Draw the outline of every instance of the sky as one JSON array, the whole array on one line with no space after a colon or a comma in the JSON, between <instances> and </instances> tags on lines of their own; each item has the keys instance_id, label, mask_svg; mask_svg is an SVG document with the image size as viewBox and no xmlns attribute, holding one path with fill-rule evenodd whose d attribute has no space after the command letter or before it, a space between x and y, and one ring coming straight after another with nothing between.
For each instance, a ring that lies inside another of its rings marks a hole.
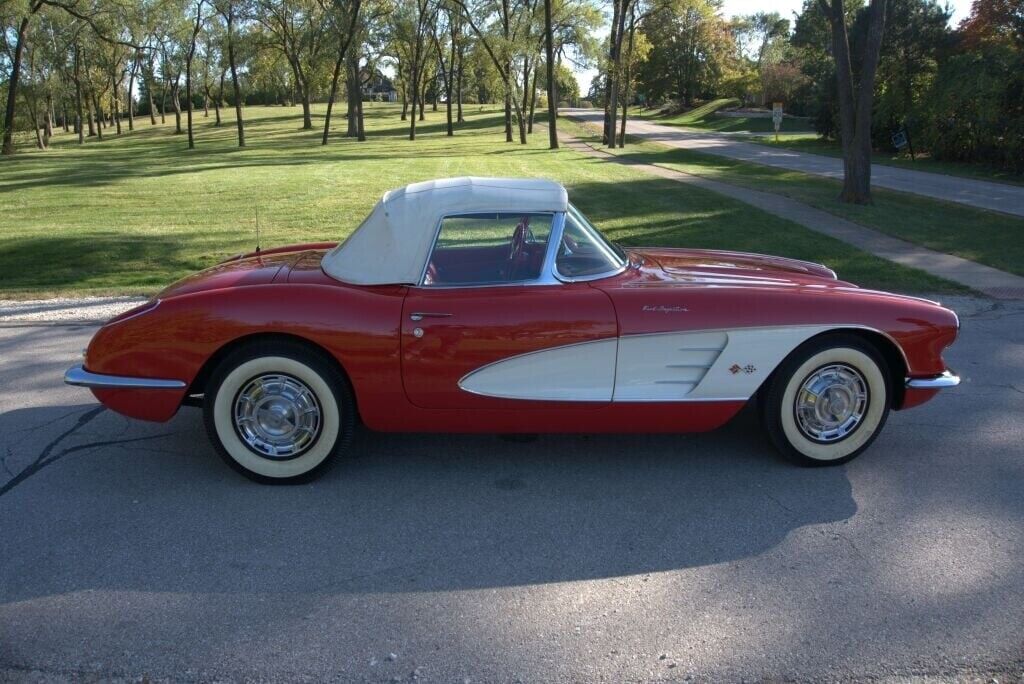
<instances>
[{"instance_id":1,"label":"sky","mask_svg":"<svg viewBox=\"0 0 1024 684\"><path fill-rule=\"evenodd\" d=\"M723 9L723 15L730 18L737 15L746 15L753 14L759 11L777 11L785 18L793 19L795 14L799 12L803 5L803 0L724 0ZM947 4L952 8L953 12L950 22L952 26L958 25L970 12L972 0L946 0ZM597 73L595 69L576 70L576 78L579 83L581 94L586 94L593 78Z\"/></svg>"}]
</instances>

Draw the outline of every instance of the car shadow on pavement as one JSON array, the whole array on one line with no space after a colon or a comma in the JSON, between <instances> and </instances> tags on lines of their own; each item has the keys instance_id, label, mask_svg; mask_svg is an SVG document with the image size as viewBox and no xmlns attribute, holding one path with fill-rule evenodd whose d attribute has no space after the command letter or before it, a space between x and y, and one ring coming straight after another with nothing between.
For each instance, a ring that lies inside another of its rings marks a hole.
<instances>
[{"instance_id":1,"label":"car shadow on pavement","mask_svg":"<svg viewBox=\"0 0 1024 684\"><path fill-rule=\"evenodd\" d=\"M307 593L444 591L562 582L641 574L722 563L771 552L796 528L849 519L857 510L845 468L804 469L790 465L773 452L749 411L721 430L701 435L543 435L529 442L504 440L498 436L358 433L351 454L312 484L282 487L262 486L243 479L219 460L206 439L199 410L184 409L167 425L130 421L91 404L14 410L0 416L5 461L0 484L35 467L0 496L0 519L6 520L0 546L0 604L78 590L123 589L154 592Z\"/></svg>"}]
</instances>

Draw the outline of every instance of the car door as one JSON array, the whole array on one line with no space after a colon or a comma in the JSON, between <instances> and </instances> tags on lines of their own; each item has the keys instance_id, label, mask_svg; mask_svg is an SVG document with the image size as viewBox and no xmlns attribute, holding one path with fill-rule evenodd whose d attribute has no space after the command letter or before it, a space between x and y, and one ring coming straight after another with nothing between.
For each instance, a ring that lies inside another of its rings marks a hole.
<instances>
[{"instance_id":1,"label":"car door","mask_svg":"<svg viewBox=\"0 0 1024 684\"><path fill-rule=\"evenodd\" d=\"M402 370L404 389L410 401L420 407L442 409L527 409L564 405L601 405L612 400L618 327L610 297L585 283L561 283L550 274L549 239L561 215L476 214L448 217L442 221L421 285L410 288L403 304L401 328Z\"/></svg>"}]
</instances>

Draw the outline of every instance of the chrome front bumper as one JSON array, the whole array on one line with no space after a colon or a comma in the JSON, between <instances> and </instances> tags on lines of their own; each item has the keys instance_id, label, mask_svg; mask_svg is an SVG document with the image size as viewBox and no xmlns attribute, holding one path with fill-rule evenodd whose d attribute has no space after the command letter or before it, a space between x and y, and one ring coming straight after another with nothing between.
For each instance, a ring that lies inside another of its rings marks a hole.
<instances>
[{"instance_id":1,"label":"chrome front bumper","mask_svg":"<svg viewBox=\"0 0 1024 684\"><path fill-rule=\"evenodd\" d=\"M955 387L960 384L961 378L951 371L947 370L940 375L928 378L907 378L905 387L909 389L941 389Z\"/></svg>"},{"instance_id":2,"label":"chrome front bumper","mask_svg":"<svg viewBox=\"0 0 1024 684\"><path fill-rule=\"evenodd\" d=\"M98 374L86 371L82 365L76 365L67 370L64 377L64 382L69 385L91 388L112 389L184 389L188 385L183 381L175 380L144 378Z\"/></svg>"}]
</instances>

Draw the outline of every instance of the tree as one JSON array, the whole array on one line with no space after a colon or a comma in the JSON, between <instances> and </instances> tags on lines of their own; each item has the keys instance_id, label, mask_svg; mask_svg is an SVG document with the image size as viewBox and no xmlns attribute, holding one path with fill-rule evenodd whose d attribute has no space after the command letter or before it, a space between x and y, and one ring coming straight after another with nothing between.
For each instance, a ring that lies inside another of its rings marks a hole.
<instances>
[{"instance_id":1,"label":"tree","mask_svg":"<svg viewBox=\"0 0 1024 684\"><path fill-rule=\"evenodd\" d=\"M257 21L265 28L267 42L280 51L286 59L294 77L293 84L301 101L303 112L303 129L312 129L311 102L319 70L325 66L322 60L324 50L330 43L329 23L324 15L323 7L318 0L257 0L254 13Z\"/></svg>"},{"instance_id":2,"label":"tree","mask_svg":"<svg viewBox=\"0 0 1024 684\"><path fill-rule=\"evenodd\" d=\"M356 33L360 13L361 0L318 0L321 6L321 10L331 23L331 28L338 43L335 63L333 69L321 145L327 145L329 135L333 105L337 92L338 82L346 55ZM357 62L353 78L358 79L358 64Z\"/></svg>"},{"instance_id":3,"label":"tree","mask_svg":"<svg viewBox=\"0 0 1024 684\"><path fill-rule=\"evenodd\" d=\"M32 20L42 9L47 8L59 12L65 12L92 27L98 37L107 43L124 45L133 48L140 47L115 37L106 36L96 25L96 18L103 12L102 8L89 12L84 11L75 0L30 0L22 6L18 16L15 20L17 27L15 42L11 57L11 70L7 86L7 95L3 125L3 141L0 155L14 155L13 133L15 121L17 93L22 71L22 62Z\"/></svg>"},{"instance_id":4,"label":"tree","mask_svg":"<svg viewBox=\"0 0 1024 684\"><path fill-rule=\"evenodd\" d=\"M555 59L554 36L552 17L552 0L544 0L544 28L545 62L547 85L548 115L549 145L550 149L558 149L559 145L557 134L557 106L558 98L557 85L555 77Z\"/></svg>"},{"instance_id":5,"label":"tree","mask_svg":"<svg viewBox=\"0 0 1024 684\"><path fill-rule=\"evenodd\" d=\"M844 183L839 197L842 202L861 204L871 203L870 181L871 177L871 127L875 80L886 17L886 0L872 0L866 11L867 30L859 58L859 79L855 79L844 0L818 0L821 9L830 24L832 53L835 60L839 112L840 134L844 165Z\"/></svg>"},{"instance_id":6,"label":"tree","mask_svg":"<svg viewBox=\"0 0 1024 684\"><path fill-rule=\"evenodd\" d=\"M214 7L224 22L229 71L231 76L236 122L238 145L241 149L245 147L245 133L242 109L243 105L238 73L238 65L236 52L237 26L239 22L239 16L246 8L242 0L214 0Z\"/></svg>"},{"instance_id":7,"label":"tree","mask_svg":"<svg viewBox=\"0 0 1024 684\"><path fill-rule=\"evenodd\" d=\"M203 10L207 0L195 0L194 17L186 60L186 92L187 114L187 129L188 149L194 149L193 109L192 67L197 45L197 39L204 21Z\"/></svg>"}]
</instances>

